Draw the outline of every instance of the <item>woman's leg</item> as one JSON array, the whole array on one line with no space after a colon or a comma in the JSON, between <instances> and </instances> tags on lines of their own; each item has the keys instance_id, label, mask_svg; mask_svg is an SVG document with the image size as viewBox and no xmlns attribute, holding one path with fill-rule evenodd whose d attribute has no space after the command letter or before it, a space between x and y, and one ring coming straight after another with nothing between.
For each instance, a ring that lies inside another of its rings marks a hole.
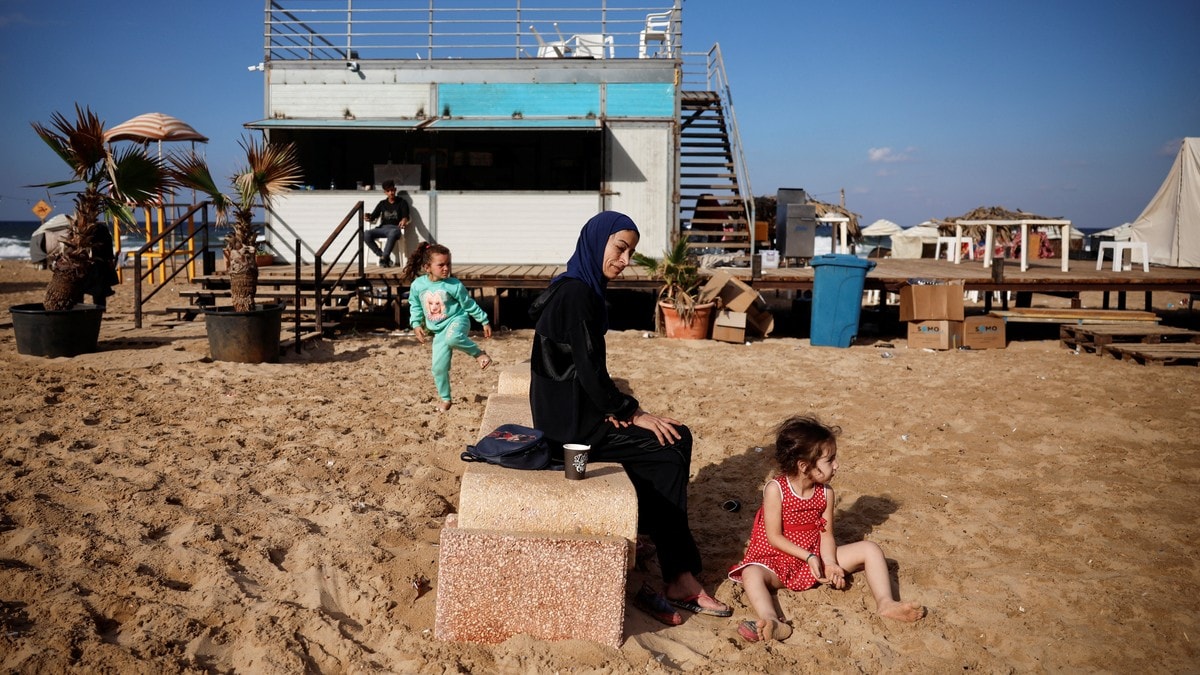
<instances>
[{"instance_id":1,"label":"woman's leg","mask_svg":"<svg viewBox=\"0 0 1200 675\"><path fill-rule=\"evenodd\" d=\"M687 512L687 483L689 478L692 443L690 431L684 426L678 427L682 439L670 445L661 446L653 433L639 427L630 426L623 429L612 428L601 440L593 444L592 461L619 463L623 465L637 493L638 501L639 529L651 537L656 546L664 580L669 584L685 573L692 578L701 571L700 555L690 531Z\"/></svg>"}]
</instances>

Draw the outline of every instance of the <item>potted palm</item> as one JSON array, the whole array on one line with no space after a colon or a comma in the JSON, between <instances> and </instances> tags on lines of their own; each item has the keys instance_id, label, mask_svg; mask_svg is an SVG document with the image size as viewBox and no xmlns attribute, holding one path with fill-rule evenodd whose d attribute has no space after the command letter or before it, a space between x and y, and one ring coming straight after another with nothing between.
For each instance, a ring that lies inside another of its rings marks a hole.
<instances>
[{"instance_id":1,"label":"potted palm","mask_svg":"<svg viewBox=\"0 0 1200 675\"><path fill-rule=\"evenodd\" d=\"M699 303L698 298L702 279L698 267L689 255L687 239L681 236L665 251L662 260L657 260L639 253L634 253L634 263L648 271L654 278L664 282L659 292L656 313L656 327L661 324L667 336L689 339L703 339L707 337L710 318L714 303Z\"/></svg>"},{"instance_id":2,"label":"potted palm","mask_svg":"<svg viewBox=\"0 0 1200 675\"><path fill-rule=\"evenodd\" d=\"M171 155L172 174L179 184L205 194L215 207L217 226L230 225L224 241L224 251L230 279L232 308L212 308L206 312L206 325L213 359L254 363L275 360L278 356L282 309L281 304L261 305L255 303L258 278L258 250L257 233L253 226L253 209L259 204L269 210L277 197L299 184L302 174L294 145L260 142L244 138L240 143L245 153L246 164L231 176L234 193L232 197L223 193L214 180L205 160L193 151Z\"/></svg>"},{"instance_id":3,"label":"potted palm","mask_svg":"<svg viewBox=\"0 0 1200 675\"><path fill-rule=\"evenodd\" d=\"M171 177L161 161L149 155L142 147L134 146L115 153L104 141L104 123L88 108L77 106L74 121L59 113L53 114L49 126L33 122L34 131L71 169L70 179L37 185L51 189L77 184L82 187L74 196L74 212L60 247L49 254L47 262L53 273L42 302L11 307L18 353L54 357L75 355L96 351L103 306L82 303L85 291L101 298L110 291L113 267L112 236L102 218L119 220L129 226L136 227L136 219L128 205L148 202L174 186Z\"/></svg>"}]
</instances>

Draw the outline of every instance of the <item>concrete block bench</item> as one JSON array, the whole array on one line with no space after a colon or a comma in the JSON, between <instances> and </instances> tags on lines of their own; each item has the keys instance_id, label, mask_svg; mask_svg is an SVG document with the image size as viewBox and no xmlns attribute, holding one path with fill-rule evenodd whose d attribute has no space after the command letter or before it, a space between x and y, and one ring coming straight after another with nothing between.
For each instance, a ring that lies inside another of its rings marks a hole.
<instances>
[{"instance_id":1,"label":"concrete block bench","mask_svg":"<svg viewBox=\"0 0 1200 675\"><path fill-rule=\"evenodd\" d=\"M449 515L441 532L434 637L444 640L495 643L519 633L546 640L584 639L619 648L623 637L626 574L633 565L637 532L637 496L624 470L616 464L590 464L584 481L567 481L561 471L518 471L481 463L466 464L460 488L458 513ZM528 398L529 364L525 362L501 370L496 394L489 396L481 423L481 435L506 422L533 426Z\"/></svg>"}]
</instances>

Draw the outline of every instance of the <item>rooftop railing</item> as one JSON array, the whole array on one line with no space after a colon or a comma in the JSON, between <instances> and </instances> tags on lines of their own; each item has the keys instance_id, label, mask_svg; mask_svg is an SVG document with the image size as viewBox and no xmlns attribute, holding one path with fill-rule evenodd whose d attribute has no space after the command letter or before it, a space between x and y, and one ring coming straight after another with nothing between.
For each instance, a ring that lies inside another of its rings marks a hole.
<instances>
[{"instance_id":1,"label":"rooftop railing","mask_svg":"<svg viewBox=\"0 0 1200 675\"><path fill-rule=\"evenodd\" d=\"M469 1L429 0L425 3L379 0L266 0L264 41L266 60L329 60L388 59L399 60L584 57L591 58L677 58L682 47L682 0L655 6L634 5L612 0L585 2L553 0L553 5L533 0L516 0L505 5L470 6Z\"/></svg>"}]
</instances>

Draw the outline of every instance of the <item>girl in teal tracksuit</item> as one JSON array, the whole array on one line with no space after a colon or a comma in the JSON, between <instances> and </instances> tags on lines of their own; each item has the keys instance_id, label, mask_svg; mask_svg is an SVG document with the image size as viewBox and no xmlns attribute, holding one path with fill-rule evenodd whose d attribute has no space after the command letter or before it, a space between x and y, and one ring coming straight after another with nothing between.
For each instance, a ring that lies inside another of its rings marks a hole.
<instances>
[{"instance_id":1,"label":"girl in teal tracksuit","mask_svg":"<svg viewBox=\"0 0 1200 675\"><path fill-rule=\"evenodd\" d=\"M404 278L414 279L409 293L410 313L410 326L423 344L432 333L432 371L440 399L439 409L446 412L451 406L450 372L452 349L458 349L474 357L482 369L486 369L493 360L468 335L471 317L482 325L485 338L491 338L492 330L486 315L459 280L451 276L451 255L449 249L441 245L422 242L410 258L404 272Z\"/></svg>"}]
</instances>

